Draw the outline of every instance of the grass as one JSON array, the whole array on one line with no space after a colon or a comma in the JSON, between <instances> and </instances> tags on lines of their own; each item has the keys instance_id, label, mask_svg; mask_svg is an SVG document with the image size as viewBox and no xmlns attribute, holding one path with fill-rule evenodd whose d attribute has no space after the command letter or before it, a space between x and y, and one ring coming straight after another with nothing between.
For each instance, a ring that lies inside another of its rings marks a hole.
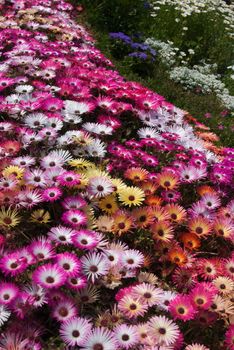
<instances>
[{"instance_id":1,"label":"grass","mask_svg":"<svg viewBox=\"0 0 234 350\"><path fill-rule=\"evenodd\" d=\"M125 79L136 81L162 95L170 102L178 107L187 111L195 117L199 121L210 127L211 131L215 132L220 138L220 143L227 147L234 147L234 139L233 132L234 122L231 116L224 117L220 114L224 109L217 97L213 94L200 95L194 92L185 90L181 85L174 82L170 79L166 67L157 60L146 74L135 67L129 58L117 58L113 56L112 43L109 37L109 32L105 26L100 26L100 24L95 22L95 11L91 11L91 7L87 4L87 8L78 16L78 22L83 24L92 34L96 41L96 45L106 57L108 57L114 64L116 68ZM204 113L211 113L211 118L208 119L204 117Z\"/></svg>"}]
</instances>

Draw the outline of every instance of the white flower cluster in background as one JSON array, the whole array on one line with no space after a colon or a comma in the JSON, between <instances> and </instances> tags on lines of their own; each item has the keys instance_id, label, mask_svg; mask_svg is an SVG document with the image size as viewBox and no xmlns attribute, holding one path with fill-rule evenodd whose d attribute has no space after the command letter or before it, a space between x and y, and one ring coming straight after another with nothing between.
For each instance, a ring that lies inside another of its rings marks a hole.
<instances>
[{"instance_id":1,"label":"white flower cluster in background","mask_svg":"<svg viewBox=\"0 0 234 350\"><path fill-rule=\"evenodd\" d=\"M159 55L162 62L169 67L172 67L179 64L187 64L187 62L192 56L196 52L192 49L189 49L187 53L186 53L182 51L177 47L175 47L172 41L162 42L164 41L153 39L155 38L147 38L145 42L147 44L156 49L158 55Z\"/></svg>"},{"instance_id":2,"label":"white flower cluster in background","mask_svg":"<svg viewBox=\"0 0 234 350\"><path fill-rule=\"evenodd\" d=\"M160 10L162 5L166 5L171 6L180 13L182 17L186 17L190 16L195 13L199 14L200 13L207 13L213 11L218 15L222 16L226 29L230 36L234 38L234 4L228 5L222 0L163 0L152 0L152 7L151 16L155 18L158 14L159 9Z\"/></svg>"},{"instance_id":3,"label":"white flower cluster in background","mask_svg":"<svg viewBox=\"0 0 234 350\"><path fill-rule=\"evenodd\" d=\"M225 86L225 84L220 81L218 75L208 72L207 65L201 66L196 65L193 68L183 67L182 66L173 68L170 72L170 78L176 82L180 83L186 87L186 88L191 89L200 88L202 93L215 93L221 101L226 108L230 109L234 109L234 96L229 95L229 90Z\"/></svg>"},{"instance_id":4,"label":"white flower cluster in background","mask_svg":"<svg viewBox=\"0 0 234 350\"><path fill-rule=\"evenodd\" d=\"M200 64L189 67L189 61L195 52L193 49L189 49L187 53L181 51L176 47L174 46L172 41L165 42L152 38L148 38L145 43L156 49L160 61L168 67L170 78L176 82L182 84L187 89L193 90L199 88L203 94L215 93L225 107L231 110L234 110L234 96L230 95L229 91L221 80L221 76L217 74L217 64L209 64L203 61ZM234 66L227 67L234 72ZM229 76L233 79L234 75Z\"/></svg>"}]
</instances>

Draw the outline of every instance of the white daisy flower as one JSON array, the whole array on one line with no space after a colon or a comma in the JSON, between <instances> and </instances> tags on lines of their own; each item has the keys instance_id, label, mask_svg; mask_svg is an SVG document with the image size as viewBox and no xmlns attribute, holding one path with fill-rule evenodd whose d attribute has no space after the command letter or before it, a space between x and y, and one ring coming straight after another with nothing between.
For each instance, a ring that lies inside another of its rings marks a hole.
<instances>
[{"instance_id":1,"label":"white daisy flower","mask_svg":"<svg viewBox=\"0 0 234 350\"><path fill-rule=\"evenodd\" d=\"M159 136L160 138L159 134L155 128L145 127L146 128L142 128L138 130L138 134L140 138L156 138L156 140Z\"/></svg>"},{"instance_id":2,"label":"white daisy flower","mask_svg":"<svg viewBox=\"0 0 234 350\"><path fill-rule=\"evenodd\" d=\"M24 123L30 127L36 129L44 127L46 124L48 119L45 114L41 113L34 113L27 115L25 118Z\"/></svg>"},{"instance_id":3,"label":"white daisy flower","mask_svg":"<svg viewBox=\"0 0 234 350\"><path fill-rule=\"evenodd\" d=\"M161 316L156 316L150 319L148 323L150 336L151 335L155 340L155 341L161 345L170 345L176 342L177 339L179 335L179 327L171 320L165 317L160 315Z\"/></svg>"},{"instance_id":4,"label":"white daisy flower","mask_svg":"<svg viewBox=\"0 0 234 350\"><path fill-rule=\"evenodd\" d=\"M106 255L99 253L91 252L93 253L89 253L81 258L82 268L83 268L83 272L90 280L91 278L92 284L98 278L104 275L108 272L109 268L109 264Z\"/></svg>"},{"instance_id":5,"label":"white daisy flower","mask_svg":"<svg viewBox=\"0 0 234 350\"><path fill-rule=\"evenodd\" d=\"M16 93L23 94L30 94L34 89L34 87L30 85L18 85L15 89Z\"/></svg>"},{"instance_id":6,"label":"white daisy flower","mask_svg":"<svg viewBox=\"0 0 234 350\"><path fill-rule=\"evenodd\" d=\"M137 328L136 326L126 325L127 324L122 324L115 327L114 332L114 337L116 340L118 346L122 349L127 349L131 347L131 348L138 343L139 337L138 333Z\"/></svg>"},{"instance_id":7,"label":"white daisy flower","mask_svg":"<svg viewBox=\"0 0 234 350\"><path fill-rule=\"evenodd\" d=\"M61 337L65 343L69 346L86 346L87 342L88 342L89 336L91 329L91 325L87 319L79 317L74 317L65 322L61 325L60 332Z\"/></svg>"},{"instance_id":8,"label":"white daisy flower","mask_svg":"<svg viewBox=\"0 0 234 350\"><path fill-rule=\"evenodd\" d=\"M88 191L90 194L98 198L107 196L108 195L112 193L114 189L112 184L110 180L104 177L98 176L97 177L91 178L89 182Z\"/></svg>"},{"instance_id":9,"label":"white daisy flower","mask_svg":"<svg viewBox=\"0 0 234 350\"><path fill-rule=\"evenodd\" d=\"M9 318L11 314L11 313L4 305L0 305L0 326L2 326Z\"/></svg>"},{"instance_id":10,"label":"white daisy flower","mask_svg":"<svg viewBox=\"0 0 234 350\"><path fill-rule=\"evenodd\" d=\"M89 334L84 346L83 347L84 350L115 350L117 349L117 345L115 340L111 331L110 331L105 328L103 328L99 327L101 328L96 328L92 330Z\"/></svg>"},{"instance_id":11,"label":"white daisy flower","mask_svg":"<svg viewBox=\"0 0 234 350\"><path fill-rule=\"evenodd\" d=\"M106 152L106 146L103 142L98 139L95 139L92 143L86 146L86 150L87 150L90 156L95 157L103 158L105 156Z\"/></svg>"},{"instance_id":12,"label":"white daisy flower","mask_svg":"<svg viewBox=\"0 0 234 350\"><path fill-rule=\"evenodd\" d=\"M130 251L130 249L123 252L122 257L123 266L124 266L130 269L134 269L139 267L143 265L144 261L144 257L143 254L136 250L132 249Z\"/></svg>"}]
</instances>

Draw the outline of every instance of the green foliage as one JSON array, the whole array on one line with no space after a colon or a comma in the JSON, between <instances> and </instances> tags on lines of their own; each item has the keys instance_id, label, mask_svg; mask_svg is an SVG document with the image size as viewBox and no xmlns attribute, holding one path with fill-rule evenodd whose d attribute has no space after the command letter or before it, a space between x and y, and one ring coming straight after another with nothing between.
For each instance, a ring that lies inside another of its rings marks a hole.
<instances>
[{"instance_id":1,"label":"green foliage","mask_svg":"<svg viewBox=\"0 0 234 350\"><path fill-rule=\"evenodd\" d=\"M149 35L159 40L166 41L168 40L173 42L180 50L187 52L188 49L192 49L196 52L191 63L196 64L201 60L205 59L218 65L218 73L224 74L227 68L234 59L234 42L227 33L225 28L225 24L222 17L217 13L213 11L205 13L193 13L191 16L183 17L180 12L171 6L161 5L160 10L154 19ZM187 30L183 30L186 26Z\"/></svg>"},{"instance_id":2,"label":"green foliage","mask_svg":"<svg viewBox=\"0 0 234 350\"><path fill-rule=\"evenodd\" d=\"M130 0L83 0L79 2L87 9L89 23L96 26L100 29L108 31L132 33L140 31L144 31L148 29L152 20L149 11L144 7L145 0L136 0L138 1Z\"/></svg>"}]
</instances>

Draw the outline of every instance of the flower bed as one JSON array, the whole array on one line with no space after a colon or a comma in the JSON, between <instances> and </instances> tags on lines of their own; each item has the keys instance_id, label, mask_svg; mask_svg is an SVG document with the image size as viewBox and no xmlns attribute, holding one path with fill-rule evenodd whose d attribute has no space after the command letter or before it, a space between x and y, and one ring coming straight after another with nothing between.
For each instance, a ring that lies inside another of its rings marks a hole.
<instances>
[{"instance_id":1,"label":"flower bed","mask_svg":"<svg viewBox=\"0 0 234 350\"><path fill-rule=\"evenodd\" d=\"M55 349L118 350L124 349L155 350L168 350L172 349L201 350L224 348L233 349L233 327L232 323L234 278L233 242L234 233L233 220L234 215L233 182L234 149L217 147L218 137L186 112L166 101L163 97L137 83L125 80L94 45L94 41L87 31L72 20L73 7L61 0L21 0L13 3L1 2L0 42L2 53L0 66L1 114L0 130L1 134L0 223L0 271L1 275L0 294L0 350Z\"/></svg>"}]
</instances>

